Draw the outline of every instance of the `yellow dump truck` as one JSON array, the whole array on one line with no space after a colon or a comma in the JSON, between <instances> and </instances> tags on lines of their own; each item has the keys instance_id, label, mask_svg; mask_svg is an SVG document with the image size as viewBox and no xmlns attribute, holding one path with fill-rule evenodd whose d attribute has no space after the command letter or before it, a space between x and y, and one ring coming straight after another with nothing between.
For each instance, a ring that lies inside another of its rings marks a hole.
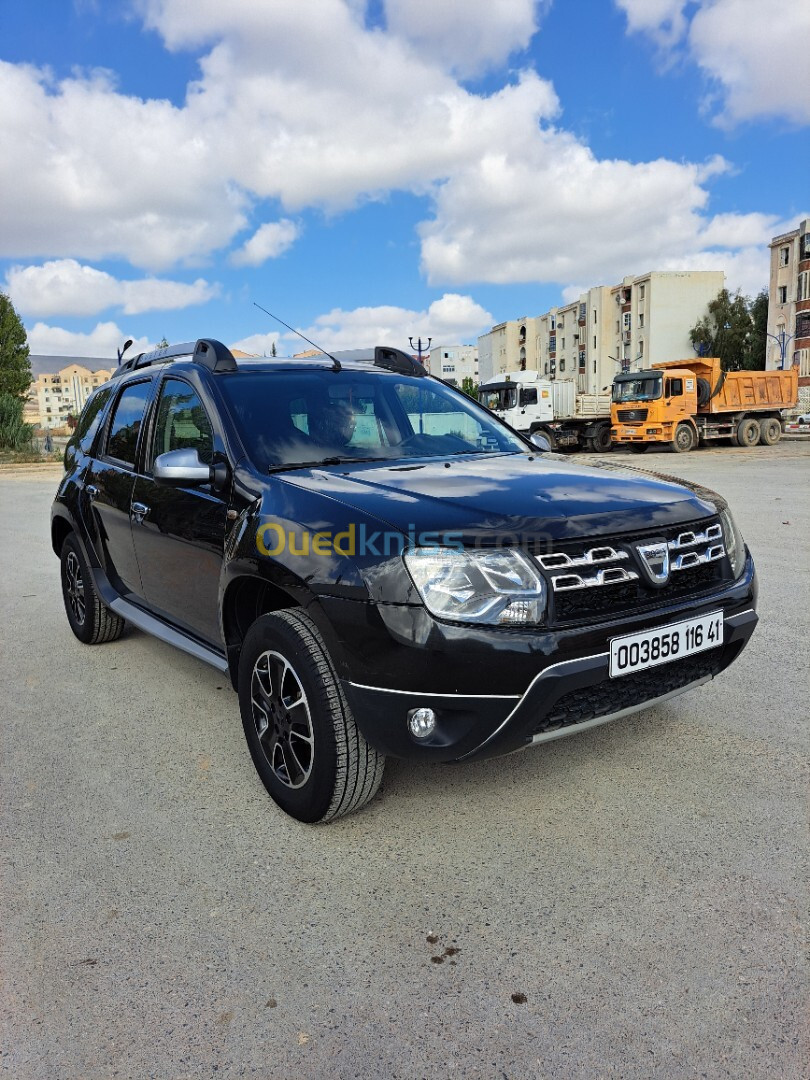
<instances>
[{"instance_id":1,"label":"yellow dump truck","mask_svg":"<svg viewBox=\"0 0 810 1080\"><path fill-rule=\"evenodd\" d=\"M798 369L766 371L723 371L718 358L699 358L653 364L651 368L617 376L614 381L611 410L611 437L614 444L624 444L639 453L652 443L669 443L676 452L685 452L712 440L728 438L738 446L772 445L780 440L783 429L782 411L796 406L798 399Z\"/></svg>"}]
</instances>

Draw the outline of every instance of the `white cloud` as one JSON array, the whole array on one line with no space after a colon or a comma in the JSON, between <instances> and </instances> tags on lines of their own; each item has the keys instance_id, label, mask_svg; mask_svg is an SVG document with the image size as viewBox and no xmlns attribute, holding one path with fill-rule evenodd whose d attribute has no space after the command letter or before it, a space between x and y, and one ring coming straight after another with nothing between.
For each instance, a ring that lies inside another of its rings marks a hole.
<instances>
[{"instance_id":1,"label":"white cloud","mask_svg":"<svg viewBox=\"0 0 810 1080\"><path fill-rule=\"evenodd\" d=\"M351 310L335 309L317 317L313 325L302 329L303 333L320 347L332 350L363 348L380 344L389 345L409 350L408 337L427 339L431 335L434 343L459 344L477 340L477 336L491 327L493 316L468 296L448 293L430 304L428 310L418 311L392 305L361 307ZM284 340L291 353L306 348L299 338L284 334Z\"/></svg>"},{"instance_id":2,"label":"white cloud","mask_svg":"<svg viewBox=\"0 0 810 1080\"><path fill-rule=\"evenodd\" d=\"M299 235L299 227L290 219L283 219L277 222L267 223L261 226L243 246L231 256L232 264L240 266L259 266L268 259L278 257L290 248Z\"/></svg>"},{"instance_id":3,"label":"white cloud","mask_svg":"<svg viewBox=\"0 0 810 1080\"><path fill-rule=\"evenodd\" d=\"M244 338L234 343L230 348L240 350L246 353L262 356L266 355L271 356L274 343L278 352L278 345L281 335L277 332L264 333L266 334L257 333Z\"/></svg>"},{"instance_id":4,"label":"white cloud","mask_svg":"<svg viewBox=\"0 0 810 1080\"><path fill-rule=\"evenodd\" d=\"M706 102L711 107L721 101L718 123L729 126L745 121L781 118L796 124L810 123L810 67L807 63L807 47L810 36L810 6L806 3L782 4L775 8L758 0L697 0L687 5L686 0L616 0L617 5L626 12L629 31L646 33L665 51L682 46L706 74L713 89Z\"/></svg>"},{"instance_id":5,"label":"white cloud","mask_svg":"<svg viewBox=\"0 0 810 1080\"><path fill-rule=\"evenodd\" d=\"M6 290L20 313L35 317L47 317L55 315L83 316L96 314L112 307L120 307L124 314L131 315L157 310L173 310L204 303L218 294L219 288L200 278L190 284L164 279L119 280L105 272L72 259L51 260L42 265L14 266L6 273Z\"/></svg>"},{"instance_id":6,"label":"white cloud","mask_svg":"<svg viewBox=\"0 0 810 1080\"><path fill-rule=\"evenodd\" d=\"M90 333L82 333L69 331L57 326L51 326L38 321L33 327L27 329L27 337L31 353L45 355L107 357L117 365L117 351L131 335L122 330L113 322L98 323ZM134 355L155 346L142 337L135 339L127 355Z\"/></svg>"},{"instance_id":7,"label":"white cloud","mask_svg":"<svg viewBox=\"0 0 810 1080\"><path fill-rule=\"evenodd\" d=\"M550 0L538 5L532 0L418 0L383 0L388 30L411 43L421 56L427 56L461 77L475 75L505 62L512 53L526 48L537 28L539 9L549 6Z\"/></svg>"}]
</instances>

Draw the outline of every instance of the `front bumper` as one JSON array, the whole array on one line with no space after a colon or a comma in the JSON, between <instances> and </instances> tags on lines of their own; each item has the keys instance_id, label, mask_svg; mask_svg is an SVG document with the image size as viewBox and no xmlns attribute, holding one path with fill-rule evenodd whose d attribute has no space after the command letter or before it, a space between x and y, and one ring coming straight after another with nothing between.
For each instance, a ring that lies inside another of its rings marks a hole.
<instances>
[{"instance_id":1,"label":"front bumper","mask_svg":"<svg viewBox=\"0 0 810 1080\"><path fill-rule=\"evenodd\" d=\"M344 691L360 728L367 740L385 755L436 761L467 761L511 753L534 743L564 736L647 707L708 681L729 666L744 648L756 625L756 576L749 555L743 575L731 587L690 603L577 631L545 632L537 637L543 645L533 653L525 651L525 634L510 637L491 632L500 646L488 655L489 670L481 671L484 654L478 654L478 634L467 630L472 656L479 655L477 677L464 680L464 689L448 686L448 668L454 650L464 649L463 635L454 641L455 649L420 651L414 642L408 650L409 683L412 689L396 686L394 678L357 678L340 671ZM615 679L609 678L609 642L612 637L677 622L685 614L696 617L722 608L725 626L723 646ZM406 722L411 709L430 707L437 715L437 727L430 737L421 741L410 736Z\"/></svg>"}]
</instances>

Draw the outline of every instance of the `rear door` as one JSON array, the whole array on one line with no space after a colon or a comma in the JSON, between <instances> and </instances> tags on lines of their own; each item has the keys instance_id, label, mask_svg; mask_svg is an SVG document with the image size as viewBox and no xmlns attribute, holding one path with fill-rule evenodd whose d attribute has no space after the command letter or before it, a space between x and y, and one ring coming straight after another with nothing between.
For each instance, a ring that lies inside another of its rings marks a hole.
<instances>
[{"instance_id":1,"label":"rear door","mask_svg":"<svg viewBox=\"0 0 810 1080\"><path fill-rule=\"evenodd\" d=\"M162 381L148 445L145 449L143 471L136 479L132 495L133 535L145 595L150 608L169 621L218 646L222 646L219 622L219 588L223 562L228 505L227 493L218 491L211 483L191 487L175 487L157 483L152 476L152 463L159 454L178 449L195 449L204 463L213 464L218 441L212 422L213 411L205 407L197 390L186 379L168 375Z\"/></svg>"},{"instance_id":2,"label":"rear door","mask_svg":"<svg viewBox=\"0 0 810 1080\"><path fill-rule=\"evenodd\" d=\"M145 414L153 387L152 380L148 378L124 385L113 405L110 418L103 435L98 456L92 461L85 478L84 491L94 523L98 557L113 587L123 595L141 599L143 592L133 541L130 518L131 503Z\"/></svg>"}]
</instances>

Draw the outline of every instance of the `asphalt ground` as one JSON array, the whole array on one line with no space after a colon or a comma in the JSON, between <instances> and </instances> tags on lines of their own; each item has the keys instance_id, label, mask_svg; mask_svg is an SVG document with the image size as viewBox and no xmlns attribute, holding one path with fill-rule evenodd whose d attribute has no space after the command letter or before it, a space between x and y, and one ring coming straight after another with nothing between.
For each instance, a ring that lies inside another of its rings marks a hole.
<instances>
[{"instance_id":1,"label":"asphalt ground","mask_svg":"<svg viewBox=\"0 0 810 1080\"><path fill-rule=\"evenodd\" d=\"M381 794L365 811L326 827L304 827L275 810L255 774L241 732L236 697L217 672L131 628L118 643L88 649L73 638L64 615L47 523L57 472L44 467L0 471L0 703L2 1071L15 1078L438 1078L797 1078L810 1076L805 1020L809 986L802 950L807 904L806 750L810 508L807 442L783 442L778 447L648 454L629 463L700 481L726 494L759 566L761 623L743 657L718 680L656 709L498 761L452 768L389 761Z\"/></svg>"}]
</instances>

